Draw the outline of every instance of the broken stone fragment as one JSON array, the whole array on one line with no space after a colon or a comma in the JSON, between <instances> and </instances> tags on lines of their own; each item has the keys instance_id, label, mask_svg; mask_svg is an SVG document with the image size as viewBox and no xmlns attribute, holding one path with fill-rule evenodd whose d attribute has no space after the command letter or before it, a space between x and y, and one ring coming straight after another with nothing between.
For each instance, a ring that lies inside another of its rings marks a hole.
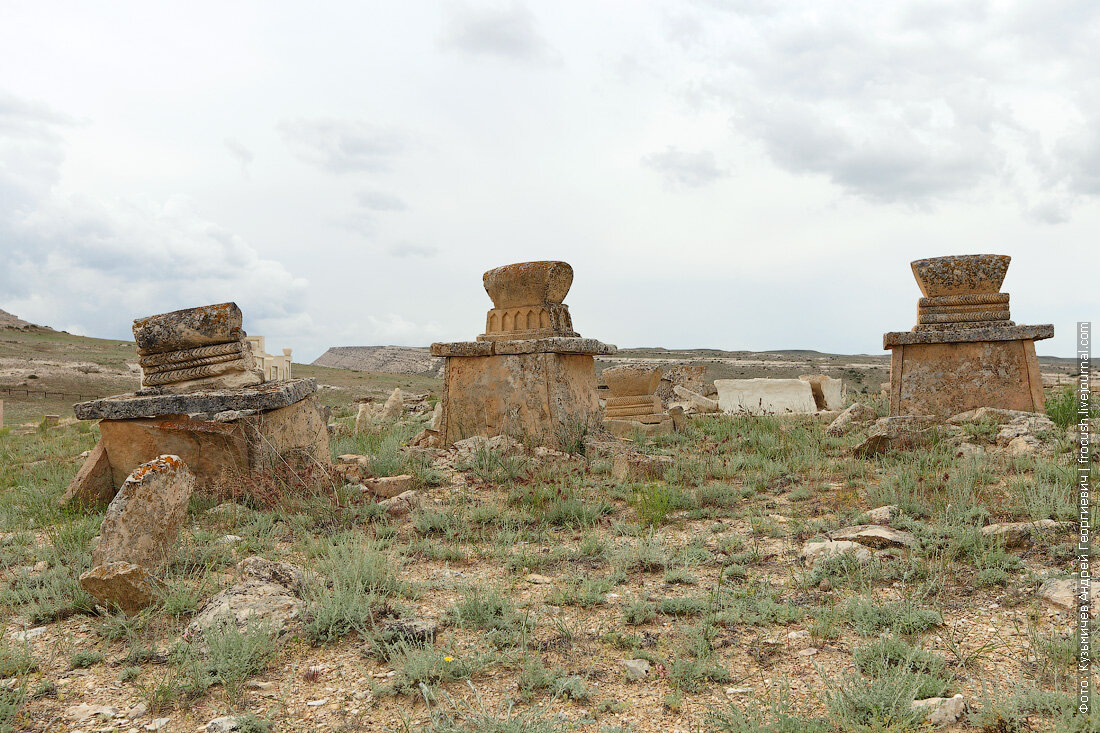
<instances>
[{"instance_id":1,"label":"broken stone fragment","mask_svg":"<svg viewBox=\"0 0 1100 733\"><path fill-rule=\"evenodd\" d=\"M402 493L394 497L378 502L378 505L384 509L389 515L395 517L402 516L414 509L418 508L424 501L424 496L418 491L410 490Z\"/></svg>"},{"instance_id":2,"label":"broken stone fragment","mask_svg":"<svg viewBox=\"0 0 1100 733\"><path fill-rule=\"evenodd\" d=\"M873 549L896 548L912 548L917 546L917 539L910 533L888 527L875 524L868 524L844 528L829 533L829 537L835 541L853 541Z\"/></svg>"},{"instance_id":3,"label":"broken stone fragment","mask_svg":"<svg viewBox=\"0 0 1100 733\"><path fill-rule=\"evenodd\" d=\"M403 396L400 388L395 388L393 392L384 404L381 415L382 419L391 420L397 420L402 416L404 409L404 405Z\"/></svg>"},{"instance_id":4,"label":"broken stone fragment","mask_svg":"<svg viewBox=\"0 0 1100 733\"><path fill-rule=\"evenodd\" d=\"M1043 602L1057 609L1072 611L1076 611L1080 604L1077 581L1071 577L1064 579L1048 579L1041 584L1038 593ZM1092 601L1094 611L1098 600L1093 596Z\"/></svg>"},{"instance_id":5,"label":"broken stone fragment","mask_svg":"<svg viewBox=\"0 0 1100 733\"><path fill-rule=\"evenodd\" d=\"M984 422L994 422L998 424L1003 424L1011 421L1019 417L1037 417L1039 414L1016 410L986 407L980 407L947 418L947 424L960 425Z\"/></svg>"},{"instance_id":6,"label":"broken stone fragment","mask_svg":"<svg viewBox=\"0 0 1100 733\"><path fill-rule=\"evenodd\" d=\"M665 472L673 466L673 460L672 456L650 455L641 454L631 451L625 451L615 454L612 463L612 475L616 480L629 482L657 480L663 478Z\"/></svg>"},{"instance_id":7,"label":"broken stone fragment","mask_svg":"<svg viewBox=\"0 0 1100 733\"><path fill-rule=\"evenodd\" d=\"M650 662L644 659L636 658L621 661L627 679L634 680L641 680L646 678L651 667Z\"/></svg>"},{"instance_id":8,"label":"broken stone fragment","mask_svg":"<svg viewBox=\"0 0 1100 733\"><path fill-rule=\"evenodd\" d=\"M864 423L875 419L875 410L861 403L854 403L838 415L826 429L827 434L835 436L844 436L859 423Z\"/></svg>"},{"instance_id":9,"label":"broken stone fragment","mask_svg":"<svg viewBox=\"0 0 1100 733\"><path fill-rule=\"evenodd\" d=\"M969 702L961 693L949 698L936 697L919 700L914 700L911 704L912 709L916 711L923 711L925 716L924 720L932 725L939 726L950 725L958 722L965 716Z\"/></svg>"},{"instance_id":10,"label":"broken stone fragment","mask_svg":"<svg viewBox=\"0 0 1100 733\"><path fill-rule=\"evenodd\" d=\"M868 524L888 525L899 512L897 505L887 505L869 510L863 514L861 518Z\"/></svg>"},{"instance_id":11,"label":"broken stone fragment","mask_svg":"<svg viewBox=\"0 0 1100 733\"><path fill-rule=\"evenodd\" d=\"M857 457L865 458L883 453L890 449L899 450L917 447L926 441L929 427L934 423L935 418L930 416L892 416L879 419L869 430L866 440L852 450Z\"/></svg>"},{"instance_id":12,"label":"broken stone fragment","mask_svg":"<svg viewBox=\"0 0 1100 733\"><path fill-rule=\"evenodd\" d=\"M1070 522L1058 522L1048 518L1032 522L1016 522L991 524L981 528L981 532L984 536L1002 540L1007 548L1016 548L1028 545L1038 536L1052 534L1062 528L1071 526Z\"/></svg>"},{"instance_id":13,"label":"broken stone fragment","mask_svg":"<svg viewBox=\"0 0 1100 733\"><path fill-rule=\"evenodd\" d=\"M81 574L79 581L82 588L108 608L117 608L128 614L134 614L151 605L157 600L157 584L153 576L144 568L131 562L117 561L99 565Z\"/></svg>"},{"instance_id":14,"label":"broken stone fragment","mask_svg":"<svg viewBox=\"0 0 1100 733\"><path fill-rule=\"evenodd\" d=\"M714 413L719 412L719 405L717 400L714 400L677 384L672 387L673 393L685 400L695 405L697 411L704 413Z\"/></svg>"},{"instance_id":15,"label":"broken stone fragment","mask_svg":"<svg viewBox=\"0 0 1100 733\"><path fill-rule=\"evenodd\" d=\"M242 337L243 314L234 302L183 309L133 320L133 332L140 354L153 354L236 341Z\"/></svg>"},{"instance_id":16,"label":"broken stone fragment","mask_svg":"<svg viewBox=\"0 0 1100 733\"><path fill-rule=\"evenodd\" d=\"M193 474L176 455L163 455L134 469L108 507L100 529L100 538L92 552L93 566L122 561L139 565L152 571L162 566L185 518L189 500L194 489L195 481Z\"/></svg>"},{"instance_id":17,"label":"broken stone fragment","mask_svg":"<svg viewBox=\"0 0 1100 733\"><path fill-rule=\"evenodd\" d=\"M376 496L384 498L392 498L413 488L417 482L415 476L406 474L401 475L375 478L364 478L360 484L365 491Z\"/></svg>"},{"instance_id":18,"label":"broken stone fragment","mask_svg":"<svg viewBox=\"0 0 1100 733\"><path fill-rule=\"evenodd\" d=\"M250 557L238 564L242 579L207 600L197 612L185 635L189 639L229 620L241 629L263 625L275 633L282 633L298 617L304 605L302 599L309 577L303 569L289 563L272 561L259 557Z\"/></svg>"},{"instance_id":19,"label":"broken stone fragment","mask_svg":"<svg viewBox=\"0 0 1100 733\"><path fill-rule=\"evenodd\" d=\"M65 505L72 503L83 505L94 505L110 502L114 496L116 487L113 480L111 464L101 440L88 454L76 475L70 483L65 493L60 500L60 504Z\"/></svg>"},{"instance_id":20,"label":"broken stone fragment","mask_svg":"<svg viewBox=\"0 0 1100 733\"><path fill-rule=\"evenodd\" d=\"M825 541L805 543L800 552L799 558L808 565L812 565L822 559L850 554L861 564L869 562L872 557L871 551L861 544L851 541L841 541L825 540Z\"/></svg>"}]
</instances>

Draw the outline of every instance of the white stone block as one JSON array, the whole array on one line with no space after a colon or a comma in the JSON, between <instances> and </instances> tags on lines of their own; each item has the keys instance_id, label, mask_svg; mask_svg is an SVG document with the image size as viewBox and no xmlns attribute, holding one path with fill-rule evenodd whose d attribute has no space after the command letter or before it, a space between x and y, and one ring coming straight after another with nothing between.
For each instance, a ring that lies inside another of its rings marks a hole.
<instances>
[{"instance_id":1,"label":"white stone block","mask_svg":"<svg viewBox=\"0 0 1100 733\"><path fill-rule=\"evenodd\" d=\"M774 414L810 414L817 410L810 383L799 379L778 379L756 378L754 379L725 379L715 380L714 384L718 391L719 408L726 413L746 412L753 415Z\"/></svg>"}]
</instances>

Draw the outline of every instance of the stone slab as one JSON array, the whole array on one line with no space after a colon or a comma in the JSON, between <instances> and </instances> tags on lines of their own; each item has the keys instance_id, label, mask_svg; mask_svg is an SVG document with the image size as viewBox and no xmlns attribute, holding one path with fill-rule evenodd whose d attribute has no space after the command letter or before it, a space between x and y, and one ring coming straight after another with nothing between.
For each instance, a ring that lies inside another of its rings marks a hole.
<instances>
[{"instance_id":1,"label":"stone slab","mask_svg":"<svg viewBox=\"0 0 1100 733\"><path fill-rule=\"evenodd\" d=\"M888 350L898 346L922 344L962 343L979 342L1012 341L1028 339L1037 340L1052 338L1054 334L1054 324L1041 324L1037 325L996 326L977 328L962 328L955 330L891 332L885 333L883 339L884 349Z\"/></svg>"},{"instance_id":2,"label":"stone slab","mask_svg":"<svg viewBox=\"0 0 1100 733\"><path fill-rule=\"evenodd\" d=\"M891 362L890 415L932 415L943 419L982 407L1041 413L1045 411L1041 380L1034 342L1030 339L970 342L922 343L894 347Z\"/></svg>"},{"instance_id":3,"label":"stone slab","mask_svg":"<svg viewBox=\"0 0 1100 733\"><path fill-rule=\"evenodd\" d=\"M551 338L498 341L450 342L434 342L430 348L431 355L441 357L485 357L501 355L515 355L539 353L588 355L605 355L614 354L617 349L614 345L606 344L595 339L579 337L549 337Z\"/></svg>"},{"instance_id":4,"label":"stone slab","mask_svg":"<svg viewBox=\"0 0 1100 733\"><path fill-rule=\"evenodd\" d=\"M608 431L619 438L632 438L636 431L648 437L660 434L670 433L673 429L673 422L670 416L666 416L655 422L642 422L624 419L605 418L603 424Z\"/></svg>"},{"instance_id":5,"label":"stone slab","mask_svg":"<svg viewBox=\"0 0 1100 733\"><path fill-rule=\"evenodd\" d=\"M229 411L264 411L282 408L303 400L318 390L314 378L300 378L235 389L213 390L181 394L167 394L147 390L74 404L74 413L81 420L104 419L117 420L203 413L213 414Z\"/></svg>"},{"instance_id":6,"label":"stone slab","mask_svg":"<svg viewBox=\"0 0 1100 733\"><path fill-rule=\"evenodd\" d=\"M718 391L718 400L721 410L728 413L744 412L753 415L776 414L811 414L817 409L810 383L799 379L778 379L757 378L753 379L715 379L714 384Z\"/></svg>"},{"instance_id":7,"label":"stone slab","mask_svg":"<svg viewBox=\"0 0 1100 733\"><path fill-rule=\"evenodd\" d=\"M485 357L475 356L453 356L447 359L444 371L443 407L440 432L445 445L476 435L489 436L504 435L533 440L536 444L558 447L563 435L576 430L582 424L598 424L600 416L594 361L590 354L540 352Z\"/></svg>"},{"instance_id":8,"label":"stone slab","mask_svg":"<svg viewBox=\"0 0 1100 733\"><path fill-rule=\"evenodd\" d=\"M102 441L99 441L91 451L59 502L64 506L72 502L90 505L106 503L112 499L118 486L114 480L109 460Z\"/></svg>"},{"instance_id":9,"label":"stone slab","mask_svg":"<svg viewBox=\"0 0 1100 733\"><path fill-rule=\"evenodd\" d=\"M179 455L194 474L199 488L209 488L227 476L247 473L265 466L278 456L292 464L328 465L330 461L327 426L314 396L309 395L305 399L275 410L247 414L228 422L197 419L184 414L124 420L102 420L99 425L102 443L110 462L115 488L137 467L162 454Z\"/></svg>"}]
</instances>

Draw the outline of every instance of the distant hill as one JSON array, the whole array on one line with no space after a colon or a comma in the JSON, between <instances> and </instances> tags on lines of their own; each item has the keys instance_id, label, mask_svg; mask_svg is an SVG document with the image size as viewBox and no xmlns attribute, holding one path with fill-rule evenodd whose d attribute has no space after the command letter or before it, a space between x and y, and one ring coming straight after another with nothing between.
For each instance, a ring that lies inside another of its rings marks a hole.
<instances>
[{"instance_id":1,"label":"distant hill","mask_svg":"<svg viewBox=\"0 0 1100 733\"><path fill-rule=\"evenodd\" d=\"M0 310L0 329L28 331L50 331L50 329L27 322L3 310Z\"/></svg>"},{"instance_id":2,"label":"distant hill","mask_svg":"<svg viewBox=\"0 0 1100 733\"><path fill-rule=\"evenodd\" d=\"M403 374L411 374L435 377L442 376L443 359L431 356L427 347L385 346L350 346L346 347L331 347L323 354L311 363L312 365L361 371Z\"/></svg>"}]
</instances>

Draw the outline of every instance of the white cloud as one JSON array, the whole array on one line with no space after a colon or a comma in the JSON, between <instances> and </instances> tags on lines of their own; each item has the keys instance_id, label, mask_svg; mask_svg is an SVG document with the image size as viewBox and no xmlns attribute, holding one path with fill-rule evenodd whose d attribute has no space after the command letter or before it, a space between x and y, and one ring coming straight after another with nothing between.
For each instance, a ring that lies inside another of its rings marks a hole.
<instances>
[{"instance_id":1,"label":"white cloud","mask_svg":"<svg viewBox=\"0 0 1100 733\"><path fill-rule=\"evenodd\" d=\"M671 187L679 187L696 188L710 184L726 176L727 172L719 167L714 152L707 150L702 150L693 152L680 150L670 145L666 150L650 154L642 158L643 164L662 175L666 183Z\"/></svg>"},{"instance_id":2,"label":"white cloud","mask_svg":"<svg viewBox=\"0 0 1100 733\"><path fill-rule=\"evenodd\" d=\"M297 157L328 172L340 174L359 172L376 172L389 170L394 157L409 146L404 134L360 119L310 119L298 118L280 122L278 129Z\"/></svg>"},{"instance_id":3,"label":"white cloud","mask_svg":"<svg viewBox=\"0 0 1100 733\"><path fill-rule=\"evenodd\" d=\"M561 58L539 32L535 16L526 6L517 0L505 3L472 5L464 2L448 3L446 29L440 39L440 45L474 56L485 56L532 63L557 63Z\"/></svg>"}]
</instances>

